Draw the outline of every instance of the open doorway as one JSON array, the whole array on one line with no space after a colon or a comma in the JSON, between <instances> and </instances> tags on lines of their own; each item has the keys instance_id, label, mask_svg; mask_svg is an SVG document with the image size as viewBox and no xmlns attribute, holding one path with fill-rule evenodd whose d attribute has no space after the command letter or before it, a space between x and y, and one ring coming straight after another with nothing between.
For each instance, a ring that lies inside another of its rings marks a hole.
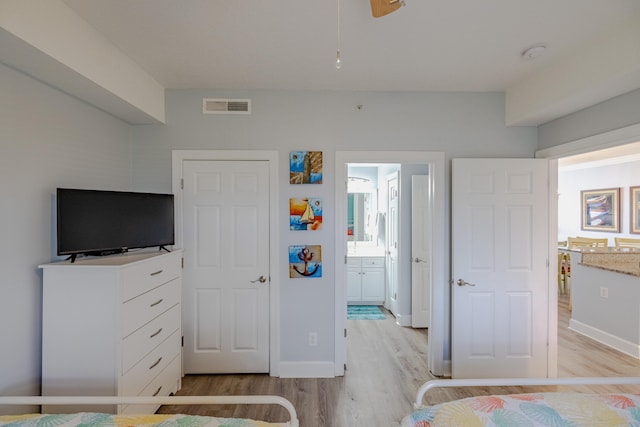
<instances>
[{"instance_id":1,"label":"open doorway","mask_svg":"<svg viewBox=\"0 0 640 427\"><path fill-rule=\"evenodd\" d=\"M347 244L347 299L348 313L355 306L383 306L401 322L398 304L398 291L399 273L397 268L398 254L400 244L398 233L400 227L398 215L399 207L399 195L397 190L401 168L401 164L391 164L381 163L375 164L349 163L347 181L347 232L345 237Z\"/></svg>"},{"instance_id":2,"label":"open doorway","mask_svg":"<svg viewBox=\"0 0 640 427\"><path fill-rule=\"evenodd\" d=\"M536 151L536 158L545 158L550 160L550 195L554 195L550 199L550 234L549 239L550 245L550 265L554 268L550 270L551 275L549 281L551 286L550 293L550 305L558 304L558 288L556 284L557 255L558 221L558 169L561 158L564 165L570 162L569 158L575 156L575 161L584 161L599 156L615 157L621 155L621 151L636 153L640 139L640 125L633 125L628 127L592 136ZM558 347L563 344L557 341L561 338L557 334L557 322L550 322L549 363L550 369L549 376L557 376L558 356Z\"/></svg>"},{"instance_id":3,"label":"open doorway","mask_svg":"<svg viewBox=\"0 0 640 427\"><path fill-rule=\"evenodd\" d=\"M577 236L602 239L609 248L615 247L618 239L636 239L640 236L634 232L633 205L633 198L630 190L640 183L640 154L639 156L640 143L633 143L572 156L563 157L558 160L558 241L561 242ZM619 282L626 278L622 275L617 278L613 272L609 283L605 283L603 289L607 290L604 299L602 292L593 299L593 293L584 279L584 269L580 265L580 255L571 251L562 250L559 259L558 291L559 313L564 310L568 319L568 328L592 340L598 341L613 349L637 357L636 345L626 345L626 341L619 339L621 327L607 325L603 326L598 323L603 311L599 304L606 301L610 307L615 307L619 310L620 301L608 299L608 285L615 286L617 295L624 295ZM617 194L615 209L607 209L615 219L617 226L613 230L599 229L595 220L596 212L586 217L581 194L586 191L595 189L610 189ZM561 331L558 335L558 347L561 355L564 348ZM626 317L621 323L625 328L632 323ZM632 296L627 294L620 300L628 300ZM579 303L576 307L573 303L575 295ZM598 317L591 317L592 312L600 313ZM585 310L585 301L589 301L589 309ZM574 295L574 288L579 292Z\"/></svg>"},{"instance_id":4,"label":"open doorway","mask_svg":"<svg viewBox=\"0 0 640 427\"><path fill-rule=\"evenodd\" d=\"M442 304L431 315L437 319L430 330L428 341L428 351L434 353L433 357L429 354L429 362L436 368L430 367L430 371L443 371L445 338L448 334L448 325L445 321L445 309L439 309L449 302L445 297L445 255L444 220L444 153L414 152L336 152L336 263L335 267L336 273L336 375L343 375L346 361L346 330L348 255L349 250L347 206L348 202L348 168L351 163L364 167L381 167L395 164L410 170L413 166L423 173L426 169L431 187L438 190L429 193L434 200L429 220L441 226L433 228L435 232L431 240L433 249L429 261L432 268L432 282L440 284L432 292L433 305ZM399 263L411 263L411 250L402 248L410 246L410 238L398 239ZM397 314L410 313L411 294L410 290L404 296L397 294L404 300L399 302ZM368 238L369 246L376 247L379 233L375 233L375 246L372 231ZM379 221L373 221L373 214L368 228L381 225ZM410 208L405 214L410 224ZM400 305L405 304L404 299L409 308L405 310ZM410 182L412 173L407 173L407 178ZM379 203L381 190L376 195ZM404 217L399 217L398 222L402 223ZM357 233L354 223L352 233ZM402 272L400 267L399 276L401 282ZM405 270L408 279L410 284L410 275ZM383 238L388 239L388 230ZM386 295L382 304L387 304ZM378 179L378 190L381 185Z\"/></svg>"}]
</instances>

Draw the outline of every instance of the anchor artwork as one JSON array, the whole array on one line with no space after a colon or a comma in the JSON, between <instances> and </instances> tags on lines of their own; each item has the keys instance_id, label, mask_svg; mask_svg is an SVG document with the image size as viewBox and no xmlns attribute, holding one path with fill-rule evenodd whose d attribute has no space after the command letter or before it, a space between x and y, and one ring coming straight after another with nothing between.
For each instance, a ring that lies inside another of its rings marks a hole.
<instances>
[{"instance_id":1,"label":"anchor artwork","mask_svg":"<svg viewBox=\"0 0 640 427\"><path fill-rule=\"evenodd\" d=\"M294 245L289 247L289 264L290 278L317 278L322 277L322 253L320 245Z\"/></svg>"}]
</instances>

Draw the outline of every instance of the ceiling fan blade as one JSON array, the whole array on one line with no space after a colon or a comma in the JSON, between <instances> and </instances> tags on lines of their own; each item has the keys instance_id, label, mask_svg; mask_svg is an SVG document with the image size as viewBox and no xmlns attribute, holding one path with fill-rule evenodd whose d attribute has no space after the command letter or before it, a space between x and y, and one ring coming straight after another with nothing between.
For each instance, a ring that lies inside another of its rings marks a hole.
<instances>
[{"instance_id":1,"label":"ceiling fan blade","mask_svg":"<svg viewBox=\"0 0 640 427\"><path fill-rule=\"evenodd\" d=\"M371 4L372 15L376 18L384 16L391 13L396 10L400 8L402 4L401 0L370 0Z\"/></svg>"}]
</instances>

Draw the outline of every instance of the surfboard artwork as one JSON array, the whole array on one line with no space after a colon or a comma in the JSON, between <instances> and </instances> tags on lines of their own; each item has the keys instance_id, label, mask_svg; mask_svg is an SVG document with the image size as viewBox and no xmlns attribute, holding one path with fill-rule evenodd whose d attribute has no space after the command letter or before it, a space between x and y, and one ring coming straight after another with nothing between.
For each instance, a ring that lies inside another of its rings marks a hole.
<instances>
[{"instance_id":1,"label":"surfboard artwork","mask_svg":"<svg viewBox=\"0 0 640 427\"><path fill-rule=\"evenodd\" d=\"M290 151L290 184L322 184L323 174L323 168L322 151Z\"/></svg>"}]
</instances>

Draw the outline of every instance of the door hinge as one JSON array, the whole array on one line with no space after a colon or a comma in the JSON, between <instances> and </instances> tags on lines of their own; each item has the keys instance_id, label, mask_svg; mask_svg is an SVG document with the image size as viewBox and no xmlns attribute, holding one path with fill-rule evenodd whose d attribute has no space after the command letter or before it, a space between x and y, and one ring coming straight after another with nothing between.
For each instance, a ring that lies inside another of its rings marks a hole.
<instances>
[{"instance_id":1,"label":"door hinge","mask_svg":"<svg viewBox=\"0 0 640 427\"><path fill-rule=\"evenodd\" d=\"M347 336L347 330L345 327L344 332L344 338L348 337Z\"/></svg>"},{"instance_id":2,"label":"door hinge","mask_svg":"<svg viewBox=\"0 0 640 427\"><path fill-rule=\"evenodd\" d=\"M184 336L182 336L181 339L181 347L184 347Z\"/></svg>"},{"instance_id":3,"label":"door hinge","mask_svg":"<svg viewBox=\"0 0 640 427\"><path fill-rule=\"evenodd\" d=\"M346 265L348 261L347 260L347 255L345 255L344 258L344 264Z\"/></svg>"},{"instance_id":4,"label":"door hinge","mask_svg":"<svg viewBox=\"0 0 640 427\"><path fill-rule=\"evenodd\" d=\"M181 268L184 269L184 257L182 257L181 260Z\"/></svg>"},{"instance_id":5,"label":"door hinge","mask_svg":"<svg viewBox=\"0 0 640 427\"><path fill-rule=\"evenodd\" d=\"M182 189L183 191L184 187L184 180L185 179L181 178L180 183L180 189Z\"/></svg>"}]
</instances>

